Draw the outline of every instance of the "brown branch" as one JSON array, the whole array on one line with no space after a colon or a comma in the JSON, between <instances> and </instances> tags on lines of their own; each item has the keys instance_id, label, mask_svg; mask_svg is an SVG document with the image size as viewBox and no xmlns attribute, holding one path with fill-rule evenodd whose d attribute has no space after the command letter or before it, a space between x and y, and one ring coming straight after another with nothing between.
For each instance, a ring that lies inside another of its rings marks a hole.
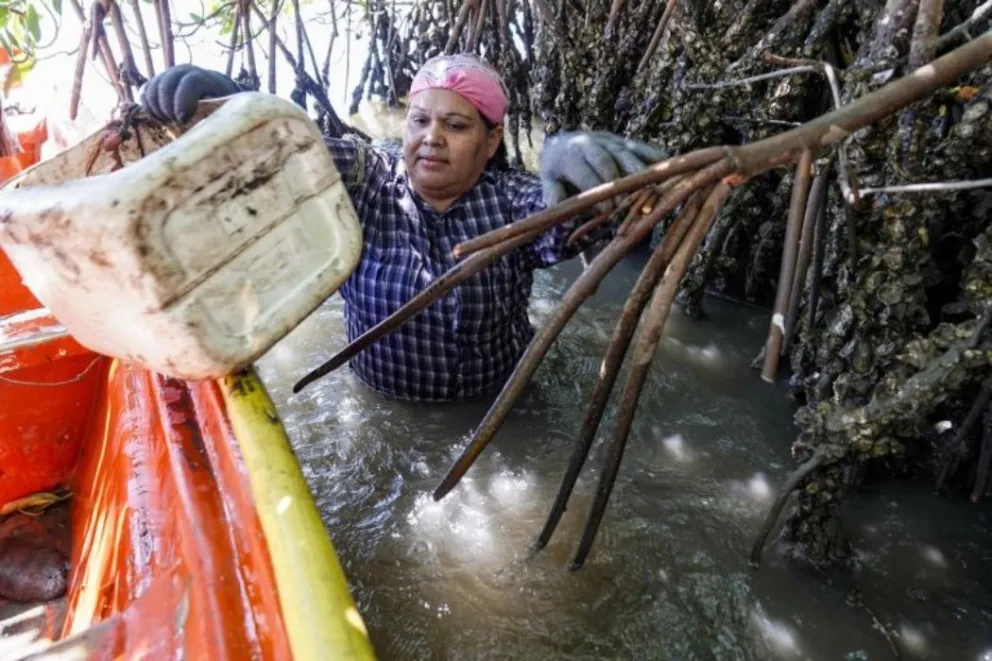
<instances>
[{"instance_id":1,"label":"brown branch","mask_svg":"<svg viewBox=\"0 0 992 661\"><path fill-rule=\"evenodd\" d=\"M475 52L478 48L480 38L481 38L485 20L488 0L478 0L478 9L475 23L470 32L468 46L467 48L468 52Z\"/></svg>"},{"instance_id":2,"label":"brown branch","mask_svg":"<svg viewBox=\"0 0 992 661\"><path fill-rule=\"evenodd\" d=\"M791 346L798 323L800 303L806 280L818 218L826 201L826 194L830 171L829 163L815 176L810 192L803 219L800 245L798 258L790 293L785 330L781 352L782 356L787 356Z\"/></svg>"},{"instance_id":3,"label":"brown branch","mask_svg":"<svg viewBox=\"0 0 992 661\"><path fill-rule=\"evenodd\" d=\"M618 20L624 4L624 0L612 0L611 6L604 32L604 38L609 39L614 35L616 21Z\"/></svg>"},{"instance_id":4,"label":"brown branch","mask_svg":"<svg viewBox=\"0 0 992 661\"><path fill-rule=\"evenodd\" d=\"M77 55L73 82L73 86L71 92L69 116L71 120L75 120L78 114L78 110L81 97L82 86L86 67L87 46L91 37L91 25L84 21L80 35L80 43Z\"/></svg>"},{"instance_id":5,"label":"brown branch","mask_svg":"<svg viewBox=\"0 0 992 661\"><path fill-rule=\"evenodd\" d=\"M236 2L234 10L234 14L233 25L231 35L229 42L225 72L228 77L232 77L233 71L234 56L238 49L241 21L241 14L244 9L243 2Z\"/></svg>"},{"instance_id":6,"label":"brown branch","mask_svg":"<svg viewBox=\"0 0 992 661\"><path fill-rule=\"evenodd\" d=\"M299 0L292 0L294 12L294 21L296 29L297 53L297 60L300 66L304 66L305 57L304 44L304 34L305 30L302 21L302 17L300 13ZM315 75L319 76L319 70L315 70Z\"/></svg>"},{"instance_id":7,"label":"brown branch","mask_svg":"<svg viewBox=\"0 0 992 661\"><path fill-rule=\"evenodd\" d=\"M659 185L647 187L638 194L633 194L627 197L625 201L633 200L631 207L633 209L620 224L617 229L617 235L620 236L626 235L632 223L641 215L648 215L667 190L662 188L678 182L682 177L674 177Z\"/></svg>"},{"instance_id":8,"label":"brown branch","mask_svg":"<svg viewBox=\"0 0 992 661\"><path fill-rule=\"evenodd\" d=\"M690 231L683 241L655 290L638 333L610 447L600 478L596 493L578 549L570 567L573 571L582 567L594 541L612 491L645 381L680 283L719 211L732 189L727 183L721 182L712 187Z\"/></svg>"},{"instance_id":9,"label":"brown branch","mask_svg":"<svg viewBox=\"0 0 992 661\"><path fill-rule=\"evenodd\" d=\"M586 460L611 392L637 325L653 291L694 222L701 206L709 191L699 191L690 198L643 269L628 298L614 331L599 371L599 375L589 400L570 460L550 513L535 545L536 551L546 546L563 514L579 474Z\"/></svg>"},{"instance_id":10,"label":"brown branch","mask_svg":"<svg viewBox=\"0 0 992 661\"><path fill-rule=\"evenodd\" d=\"M604 211L599 213L590 220L584 223L574 231L572 233L567 240L565 246L570 249L573 248L577 241L578 241L603 225L611 221L614 214L610 211Z\"/></svg>"},{"instance_id":11,"label":"brown branch","mask_svg":"<svg viewBox=\"0 0 992 661\"><path fill-rule=\"evenodd\" d=\"M435 490L433 496L434 500L440 500L457 484L495 435L511 409L514 402L532 375L558 333L580 304L594 292L597 284L617 262L648 235L657 223L698 189L708 186L730 174L733 166L729 159L725 158L709 166L675 186L652 211L649 215L633 225L627 235L617 237L596 257L576 280L547 324L534 337L497 400L492 406L475 432L469 446L465 449Z\"/></svg>"},{"instance_id":12,"label":"brown branch","mask_svg":"<svg viewBox=\"0 0 992 661\"><path fill-rule=\"evenodd\" d=\"M448 42L445 47L445 53L450 55L455 52L460 36L469 17L469 10L475 8L478 4L478 0L464 0L463 4L458 13L455 24L451 31Z\"/></svg>"},{"instance_id":13,"label":"brown branch","mask_svg":"<svg viewBox=\"0 0 992 661\"><path fill-rule=\"evenodd\" d=\"M816 68L824 75L828 82L834 104L835 110L840 109L842 104L840 86L836 69L830 62L801 58L788 58L769 53L765 53L765 59L771 64L781 66L808 66ZM846 146L846 141L842 140L838 145L838 183L842 191L844 200L848 206L853 208L858 205L860 197L854 185L848 161ZM853 225L853 217L848 209L849 222ZM852 240L852 256L854 255Z\"/></svg>"},{"instance_id":14,"label":"brown branch","mask_svg":"<svg viewBox=\"0 0 992 661\"><path fill-rule=\"evenodd\" d=\"M653 193L653 189L648 188L638 193L627 196L616 209L605 209L601 211L590 220L585 222L570 235L566 242L566 247L571 248L579 240L597 228L610 221L613 217L630 210L621 225L628 223L636 214L638 210L648 199Z\"/></svg>"},{"instance_id":15,"label":"brown branch","mask_svg":"<svg viewBox=\"0 0 992 661\"><path fill-rule=\"evenodd\" d=\"M940 24L943 16L943 0L921 0L912 35L908 60L909 70L915 70L925 65L935 56ZM919 162L921 128L917 120L918 108L914 105L902 109L898 123L898 144L902 152L902 159L911 168Z\"/></svg>"},{"instance_id":16,"label":"brown branch","mask_svg":"<svg viewBox=\"0 0 992 661\"><path fill-rule=\"evenodd\" d=\"M940 37L937 46L938 52L945 49L954 41L963 35L967 39L971 38L969 32L970 29L983 20L992 12L992 0L989 0L976 8L968 19L963 22Z\"/></svg>"},{"instance_id":17,"label":"brown branch","mask_svg":"<svg viewBox=\"0 0 992 661\"><path fill-rule=\"evenodd\" d=\"M117 67L105 38L96 40L94 33L98 32L102 33L102 26L91 18L87 22L87 17L80 0L69 0L81 23L85 25L88 23L90 27L90 36L94 41L105 69L120 99L126 99ZM102 11L102 6L94 2L94 7L100 7L95 11ZM95 8L90 8L92 14ZM80 76L80 85L82 80Z\"/></svg>"},{"instance_id":18,"label":"brown branch","mask_svg":"<svg viewBox=\"0 0 992 661\"><path fill-rule=\"evenodd\" d=\"M154 77L155 73L152 51L143 19L140 8L139 0L129 0L135 17L141 43L146 66L149 78Z\"/></svg>"},{"instance_id":19,"label":"brown branch","mask_svg":"<svg viewBox=\"0 0 992 661\"><path fill-rule=\"evenodd\" d=\"M570 288L548 322L533 338L498 397L473 435L473 439L435 490L433 496L434 500L440 500L453 488L495 436L561 331L581 305L592 295L612 268L636 246L637 241L631 241L629 236L616 238L596 257L576 280Z\"/></svg>"},{"instance_id":20,"label":"brown branch","mask_svg":"<svg viewBox=\"0 0 992 661\"><path fill-rule=\"evenodd\" d=\"M537 11L543 24L548 27L554 29L556 23L554 13L547 3L547 0L534 0Z\"/></svg>"},{"instance_id":21,"label":"brown branch","mask_svg":"<svg viewBox=\"0 0 992 661\"><path fill-rule=\"evenodd\" d=\"M992 396L992 379L986 379L981 386L979 393L959 427L952 438L945 446L946 455L942 461L941 469L936 482L935 490L940 493L947 478L959 459L967 453L967 439L969 434Z\"/></svg>"},{"instance_id":22,"label":"brown branch","mask_svg":"<svg viewBox=\"0 0 992 661\"><path fill-rule=\"evenodd\" d=\"M550 208L526 218L455 246L453 253L457 257L463 257L477 251L500 243L515 236L535 230L542 231L584 212L596 204L617 196L635 191L652 184L660 183L676 175L694 171L718 161L727 154L726 148L714 147L696 151L688 155L671 158L632 175L595 187Z\"/></svg>"},{"instance_id":23,"label":"brown branch","mask_svg":"<svg viewBox=\"0 0 992 661\"><path fill-rule=\"evenodd\" d=\"M771 79L805 73L821 73L821 68L811 65L802 65L782 70L770 72L742 79L738 79L713 83L684 83L681 88L688 90L706 90L719 89L742 85L746 85Z\"/></svg>"},{"instance_id":24,"label":"brown branch","mask_svg":"<svg viewBox=\"0 0 992 661\"><path fill-rule=\"evenodd\" d=\"M943 0L920 0L920 3L913 32L908 63L910 70L915 70L931 61L936 56L939 30L943 14Z\"/></svg>"},{"instance_id":25,"label":"brown branch","mask_svg":"<svg viewBox=\"0 0 992 661\"><path fill-rule=\"evenodd\" d=\"M269 57L267 82L269 93L276 94L276 69L277 59L275 58L277 33L274 29L269 29ZM267 24L270 26L274 24L277 18L281 2L280 0L272 0L271 15Z\"/></svg>"},{"instance_id":26,"label":"brown branch","mask_svg":"<svg viewBox=\"0 0 992 661\"><path fill-rule=\"evenodd\" d=\"M91 46L94 59L101 50L101 39L105 37L105 31L103 25L103 21L105 17L105 9L102 2L96 1L90 6L90 17L89 21L92 27L91 34Z\"/></svg>"},{"instance_id":27,"label":"brown branch","mask_svg":"<svg viewBox=\"0 0 992 661\"><path fill-rule=\"evenodd\" d=\"M640 61L637 68L637 72L644 71L653 57L661 41L663 35L677 4L677 0L667 0L666 6L649 44Z\"/></svg>"},{"instance_id":28,"label":"brown branch","mask_svg":"<svg viewBox=\"0 0 992 661\"><path fill-rule=\"evenodd\" d=\"M951 83L965 73L975 70L992 60L992 31L935 60L931 64L893 81L855 101L792 130L737 149L734 153L744 171L753 169L756 164L766 161L769 154L780 154L785 151L797 151L803 148L815 148L831 145L857 130L873 123Z\"/></svg>"},{"instance_id":29,"label":"brown branch","mask_svg":"<svg viewBox=\"0 0 992 661\"><path fill-rule=\"evenodd\" d=\"M799 21L805 19L807 13L812 14L817 4L816 0L796 0L786 13L776 20L773 26L751 51L756 54L775 46L782 34ZM736 68L740 62L730 66L730 70ZM741 61L746 60L746 56Z\"/></svg>"},{"instance_id":30,"label":"brown branch","mask_svg":"<svg viewBox=\"0 0 992 661\"><path fill-rule=\"evenodd\" d=\"M823 265L826 249L827 225L827 211L826 196L829 191L824 191L825 198L820 207L816 221L814 237L814 249L809 298L807 306L807 328L812 329L815 324L823 272Z\"/></svg>"},{"instance_id":31,"label":"brown branch","mask_svg":"<svg viewBox=\"0 0 992 661\"><path fill-rule=\"evenodd\" d=\"M977 504L985 493L988 482L990 465L992 465L992 408L988 408L984 417L984 425L978 467L975 483L971 496L971 502Z\"/></svg>"},{"instance_id":32,"label":"brown branch","mask_svg":"<svg viewBox=\"0 0 992 661\"><path fill-rule=\"evenodd\" d=\"M250 12L246 10L241 13L242 23L242 45L246 50L246 54L249 66L249 74L254 85L258 80L258 73L256 63L252 37ZM252 0L242 0L249 5L262 17L263 24L265 20L258 8ZM274 27L266 25L270 29L270 34L275 34ZM270 52L270 58L274 59L275 54Z\"/></svg>"},{"instance_id":33,"label":"brown branch","mask_svg":"<svg viewBox=\"0 0 992 661\"><path fill-rule=\"evenodd\" d=\"M785 317L795 273L801 228L809 197L810 177L813 155L810 149L805 149L797 166L785 236L778 284L773 314L765 347L765 356L761 377L765 382L773 383L777 380L782 341L785 330Z\"/></svg>"},{"instance_id":34,"label":"brown branch","mask_svg":"<svg viewBox=\"0 0 992 661\"><path fill-rule=\"evenodd\" d=\"M901 53L905 52L904 45L910 34L910 27L913 23L919 0L887 0L885 9L878 20L875 34L868 53L869 60L873 62L878 61L894 61Z\"/></svg>"},{"instance_id":35,"label":"brown branch","mask_svg":"<svg viewBox=\"0 0 992 661\"><path fill-rule=\"evenodd\" d=\"M742 147L716 147L669 159L640 172L591 189L561 204L456 246L453 252L459 257L499 245L500 247L460 264L432 284L394 314L353 342L340 353L295 386L294 392L338 366L445 294L471 275L465 271L471 267L476 273L509 248L501 245L511 240L517 246L525 244L545 230L606 200L682 174L692 173L672 189L652 215L661 209L664 216L697 189L727 176L733 186L751 176L794 160L801 150L827 146L951 82L964 73L978 68L992 57L992 33L970 42L906 77L896 80L852 103L785 133ZM631 229L630 236L644 239L651 229L638 222Z\"/></svg>"},{"instance_id":36,"label":"brown branch","mask_svg":"<svg viewBox=\"0 0 992 661\"><path fill-rule=\"evenodd\" d=\"M309 91L313 93L315 98L319 104L330 117L330 122L335 131L340 134L347 132L353 133L368 142L371 138L356 128L346 126L336 114L326 92L299 64L295 58L280 38L277 35L274 42L292 68L300 74L309 85ZM267 30L272 34L276 34L274 26L269 23L257 5L251 1L251 9L256 13L263 23L263 28ZM275 57L273 52L269 57Z\"/></svg>"},{"instance_id":37,"label":"brown branch","mask_svg":"<svg viewBox=\"0 0 992 661\"><path fill-rule=\"evenodd\" d=\"M992 186L992 178L985 179L945 182L934 182L867 188L863 188L859 191L861 195L873 195L878 194L901 193L955 191L989 187Z\"/></svg>"},{"instance_id":38,"label":"brown branch","mask_svg":"<svg viewBox=\"0 0 992 661\"><path fill-rule=\"evenodd\" d=\"M789 58L766 52L764 58L768 63L776 66L793 67L797 69L801 69L805 67L810 67L823 75L827 78L830 88L834 103L835 109L841 107L841 99L839 82L835 68L828 62L804 58Z\"/></svg>"},{"instance_id":39,"label":"brown branch","mask_svg":"<svg viewBox=\"0 0 992 661\"><path fill-rule=\"evenodd\" d=\"M106 9L110 16L113 27L119 41L123 60L124 70L127 74L121 82L128 102L133 102L133 97L130 86L139 86L134 78L141 76L136 64L128 36L124 28L123 16L116 0L104 0Z\"/></svg>"},{"instance_id":40,"label":"brown branch","mask_svg":"<svg viewBox=\"0 0 992 661\"><path fill-rule=\"evenodd\" d=\"M750 558L750 564L755 567L760 565L763 549L767 539L781 515L789 497L807 477L824 464L826 459L825 455L817 453L792 472L785 481L775 502L769 511L752 547Z\"/></svg>"},{"instance_id":41,"label":"brown branch","mask_svg":"<svg viewBox=\"0 0 992 661\"><path fill-rule=\"evenodd\" d=\"M321 71L323 81L325 86L329 85L330 66L331 58L336 40L339 34L335 4L334 0L329 0L329 8L332 24L332 31Z\"/></svg>"},{"instance_id":42,"label":"brown branch","mask_svg":"<svg viewBox=\"0 0 992 661\"><path fill-rule=\"evenodd\" d=\"M296 16L296 23L298 39L301 39L306 44L306 50L310 57L311 63L314 70L314 76L321 88L326 90L328 84L325 76L320 69L315 52L308 33L304 26L302 17L299 6L299 0L293 0L294 6L294 12ZM304 59L301 51L300 58L300 62ZM333 42L333 35L331 40Z\"/></svg>"},{"instance_id":43,"label":"brown branch","mask_svg":"<svg viewBox=\"0 0 992 661\"><path fill-rule=\"evenodd\" d=\"M493 0L496 4L499 31L498 33L502 48L505 52L509 52L514 48L510 31L509 24L508 9L507 5L510 0Z\"/></svg>"},{"instance_id":44,"label":"brown branch","mask_svg":"<svg viewBox=\"0 0 992 661\"><path fill-rule=\"evenodd\" d=\"M156 0L158 7L158 13L160 17L160 29L162 44L165 56L166 68L175 67L174 39L172 31L171 16L171 11L169 5L169 0ZM250 34L247 30L245 34Z\"/></svg>"}]
</instances>

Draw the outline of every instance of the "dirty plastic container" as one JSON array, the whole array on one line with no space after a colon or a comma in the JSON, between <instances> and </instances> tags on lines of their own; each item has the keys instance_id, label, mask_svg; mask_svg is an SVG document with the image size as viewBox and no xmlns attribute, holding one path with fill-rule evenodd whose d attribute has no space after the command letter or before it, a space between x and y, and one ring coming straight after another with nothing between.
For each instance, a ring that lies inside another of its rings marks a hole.
<instances>
[{"instance_id":1,"label":"dirty plastic container","mask_svg":"<svg viewBox=\"0 0 992 661\"><path fill-rule=\"evenodd\" d=\"M222 376L257 359L340 287L357 266L362 247L361 228L341 178L314 122L294 103L263 93L245 93L201 103L193 127L176 137L163 127L139 126L119 148L124 167L111 172L116 159L98 147L106 132L96 133L74 147L23 172L0 188L0 243L30 289L80 343L97 352L141 364L155 371L187 380Z\"/></svg>"}]
</instances>

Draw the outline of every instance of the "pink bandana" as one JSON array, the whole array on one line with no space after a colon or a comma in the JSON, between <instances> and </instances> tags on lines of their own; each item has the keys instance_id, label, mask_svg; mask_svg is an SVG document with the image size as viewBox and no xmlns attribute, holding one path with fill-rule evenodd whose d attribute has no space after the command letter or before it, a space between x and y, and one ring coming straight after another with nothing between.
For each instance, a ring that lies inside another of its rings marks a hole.
<instances>
[{"instance_id":1,"label":"pink bandana","mask_svg":"<svg viewBox=\"0 0 992 661\"><path fill-rule=\"evenodd\" d=\"M427 61L414 78L409 95L410 99L420 92L429 89L444 89L457 93L468 101L485 117L494 124L498 126L502 125L508 104L506 88L498 73L474 56L466 54L437 56Z\"/></svg>"}]
</instances>

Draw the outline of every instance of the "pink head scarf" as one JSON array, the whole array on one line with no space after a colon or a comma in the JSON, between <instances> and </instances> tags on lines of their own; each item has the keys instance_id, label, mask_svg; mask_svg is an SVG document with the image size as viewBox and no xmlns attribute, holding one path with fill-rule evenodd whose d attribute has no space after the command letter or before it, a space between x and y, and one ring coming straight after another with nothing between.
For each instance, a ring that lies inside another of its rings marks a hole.
<instances>
[{"instance_id":1,"label":"pink head scarf","mask_svg":"<svg viewBox=\"0 0 992 661\"><path fill-rule=\"evenodd\" d=\"M466 54L437 56L427 61L416 75L412 83L409 95L410 99L420 92L429 89L445 89L458 94L471 103L484 117L497 126L502 126L508 104L506 87L498 73L476 57Z\"/></svg>"}]
</instances>

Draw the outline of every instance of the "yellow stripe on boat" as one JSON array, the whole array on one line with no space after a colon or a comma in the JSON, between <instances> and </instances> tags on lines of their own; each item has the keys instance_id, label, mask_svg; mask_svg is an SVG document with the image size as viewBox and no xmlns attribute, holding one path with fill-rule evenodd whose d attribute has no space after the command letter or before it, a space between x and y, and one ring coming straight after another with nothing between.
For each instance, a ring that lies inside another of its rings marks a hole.
<instances>
[{"instance_id":1,"label":"yellow stripe on boat","mask_svg":"<svg viewBox=\"0 0 992 661\"><path fill-rule=\"evenodd\" d=\"M290 445L288 436L269 395L253 368L219 380L232 426L245 462L254 499L265 535L279 592L279 599L294 658L298 661L306 661L331 658L342 661L372 661L375 657L366 627L350 592L347 580Z\"/></svg>"}]
</instances>

